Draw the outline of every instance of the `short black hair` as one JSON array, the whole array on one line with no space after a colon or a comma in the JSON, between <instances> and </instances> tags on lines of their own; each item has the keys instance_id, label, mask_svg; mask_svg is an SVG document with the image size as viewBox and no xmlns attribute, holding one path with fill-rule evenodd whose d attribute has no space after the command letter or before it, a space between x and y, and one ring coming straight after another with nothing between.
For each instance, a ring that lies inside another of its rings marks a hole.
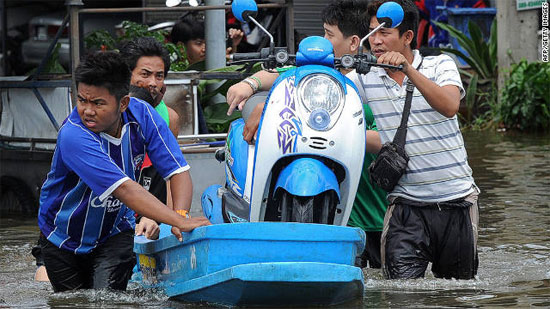
<instances>
[{"instance_id":1,"label":"short black hair","mask_svg":"<svg viewBox=\"0 0 550 309\"><path fill-rule=\"evenodd\" d=\"M368 34L369 28L369 21L367 13L368 1L366 0L334 0L322 10L322 22L332 26L336 25L345 37L348 37L353 35L357 35L361 38Z\"/></svg>"},{"instance_id":2,"label":"short black hair","mask_svg":"<svg viewBox=\"0 0 550 309\"><path fill-rule=\"evenodd\" d=\"M149 91L145 88L139 87L134 85L130 85L129 91L129 95L132 97L140 99L152 105L154 104L154 99Z\"/></svg>"},{"instance_id":3,"label":"short black hair","mask_svg":"<svg viewBox=\"0 0 550 309\"><path fill-rule=\"evenodd\" d=\"M189 40L200 39L205 39L205 26L204 21L199 15L195 14L188 14L180 19L173 27L171 33L171 40L175 45L179 42L186 44Z\"/></svg>"},{"instance_id":4,"label":"short black hair","mask_svg":"<svg viewBox=\"0 0 550 309\"><path fill-rule=\"evenodd\" d=\"M139 37L131 41L126 42L121 48L120 51L127 64L132 72L135 68L139 59L144 56L155 56L159 57L163 60L164 66L164 71L165 77L168 72L170 68L170 58L168 52L161 43L156 39L152 37Z\"/></svg>"},{"instance_id":5,"label":"short black hair","mask_svg":"<svg viewBox=\"0 0 550 309\"><path fill-rule=\"evenodd\" d=\"M77 67L74 73L77 87L81 83L93 86L106 88L113 97L114 95L118 103L126 95L128 94L131 77L131 72L122 57L118 52L110 51L103 52L99 51L86 55Z\"/></svg>"},{"instance_id":6,"label":"short black hair","mask_svg":"<svg viewBox=\"0 0 550 309\"><path fill-rule=\"evenodd\" d=\"M377 0L370 3L368 7L369 25L371 17L375 17L378 9L382 4L386 2L391 1L398 3L403 9L404 13L404 17L402 22L397 28L401 37L407 30L412 30L414 35L410 46L416 46L417 36L417 32L419 20L419 14L417 6L413 2L412 0Z\"/></svg>"}]
</instances>

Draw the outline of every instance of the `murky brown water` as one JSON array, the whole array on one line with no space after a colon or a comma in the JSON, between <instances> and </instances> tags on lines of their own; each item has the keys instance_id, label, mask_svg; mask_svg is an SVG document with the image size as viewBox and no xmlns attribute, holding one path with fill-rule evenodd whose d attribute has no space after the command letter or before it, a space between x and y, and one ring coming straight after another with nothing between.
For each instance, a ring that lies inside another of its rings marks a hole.
<instances>
[{"instance_id":1,"label":"murky brown water","mask_svg":"<svg viewBox=\"0 0 550 309\"><path fill-rule=\"evenodd\" d=\"M550 134L542 135L505 134L490 132L465 132L470 164L473 168L476 182L482 191L480 198L480 266L477 280L462 281L434 279L429 273L426 279L414 280L384 280L379 270L366 270L365 298L341 307L493 307L497 306L520 307L550 307ZM53 294L49 283L37 283L32 280L35 268L30 251L37 238L38 231L35 219L16 219L0 218L0 306L41 307L106 307L110 308L145 307L197 307L193 305L171 301L158 292L142 289L131 283L127 292L85 291Z\"/></svg>"}]
</instances>

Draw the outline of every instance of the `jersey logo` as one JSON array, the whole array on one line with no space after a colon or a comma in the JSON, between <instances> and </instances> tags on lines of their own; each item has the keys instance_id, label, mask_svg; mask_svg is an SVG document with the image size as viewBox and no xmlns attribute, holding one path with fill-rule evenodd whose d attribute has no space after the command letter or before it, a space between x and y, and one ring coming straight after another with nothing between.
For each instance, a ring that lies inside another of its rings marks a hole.
<instances>
[{"instance_id":1,"label":"jersey logo","mask_svg":"<svg viewBox=\"0 0 550 309\"><path fill-rule=\"evenodd\" d=\"M152 178L150 177L144 176L142 182L142 186L148 191L149 191L151 184Z\"/></svg>"},{"instance_id":2,"label":"jersey logo","mask_svg":"<svg viewBox=\"0 0 550 309\"><path fill-rule=\"evenodd\" d=\"M133 158L134 164L134 165L137 169L141 169L142 164L144 160L144 154L140 154Z\"/></svg>"},{"instance_id":3,"label":"jersey logo","mask_svg":"<svg viewBox=\"0 0 550 309\"><path fill-rule=\"evenodd\" d=\"M117 211L121 208L122 202L116 198L111 195L109 195L102 203L99 199L99 196L94 197L89 204L93 207L98 208L106 208L107 212L113 212Z\"/></svg>"}]
</instances>

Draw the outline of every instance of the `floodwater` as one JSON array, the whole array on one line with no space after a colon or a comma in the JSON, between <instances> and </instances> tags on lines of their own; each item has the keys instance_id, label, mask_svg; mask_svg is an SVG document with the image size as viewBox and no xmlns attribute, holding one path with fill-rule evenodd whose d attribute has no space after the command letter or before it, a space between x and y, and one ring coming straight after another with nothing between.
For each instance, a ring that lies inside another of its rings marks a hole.
<instances>
[{"instance_id":1,"label":"floodwater","mask_svg":"<svg viewBox=\"0 0 550 309\"><path fill-rule=\"evenodd\" d=\"M475 280L463 281L436 279L428 272L425 279L411 280L384 280L379 270L365 270L365 298L340 306L341 308L358 307L500 307L550 307L550 135L533 135L487 132L465 132L465 136L469 157L476 181L482 192L480 199L480 235L479 242L480 264L478 276ZM203 308L209 307L170 301L158 291L144 290L134 283L130 284L127 292L83 291L53 294L49 284L33 282L34 260L30 254L38 234L36 219L0 218L0 307L64 307L115 308L142 307Z\"/></svg>"}]
</instances>

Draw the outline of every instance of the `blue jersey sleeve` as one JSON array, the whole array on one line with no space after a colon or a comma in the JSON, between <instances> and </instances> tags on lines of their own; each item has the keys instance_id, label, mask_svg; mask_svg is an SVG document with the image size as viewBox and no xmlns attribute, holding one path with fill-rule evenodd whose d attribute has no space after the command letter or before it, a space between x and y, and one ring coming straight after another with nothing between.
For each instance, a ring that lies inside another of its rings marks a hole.
<instances>
[{"instance_id":1,"label":"blue jersey sleeve","mask_svg":"<svg viewBox=\"0 0 550 309\"><path fill-rule=\"evenodd\" d=\"M67 168L71 170L99 197L101 201L107 197L121 184L129 178L117 165L110 157L103 147L100 138L92 132L83 127L82 124L74 123L69 119L60 132L58 138L59 153L63 162Z\"/></svg>"},{"instance_id":2,"label":"blue jersey sleeve","mask_svg":"<svg viewBox=\"0 0 550 309\"><path fill-rule=\"evenodd\" d=\"M166 122L151 105L143 101L131 97L130 106L132 112L139 122L142 129L148 154L154 166L163 178L168 179L173 175L188 170L189 166L184 158L177 141L171 132Z\"/></svg>"}]
</instances>

